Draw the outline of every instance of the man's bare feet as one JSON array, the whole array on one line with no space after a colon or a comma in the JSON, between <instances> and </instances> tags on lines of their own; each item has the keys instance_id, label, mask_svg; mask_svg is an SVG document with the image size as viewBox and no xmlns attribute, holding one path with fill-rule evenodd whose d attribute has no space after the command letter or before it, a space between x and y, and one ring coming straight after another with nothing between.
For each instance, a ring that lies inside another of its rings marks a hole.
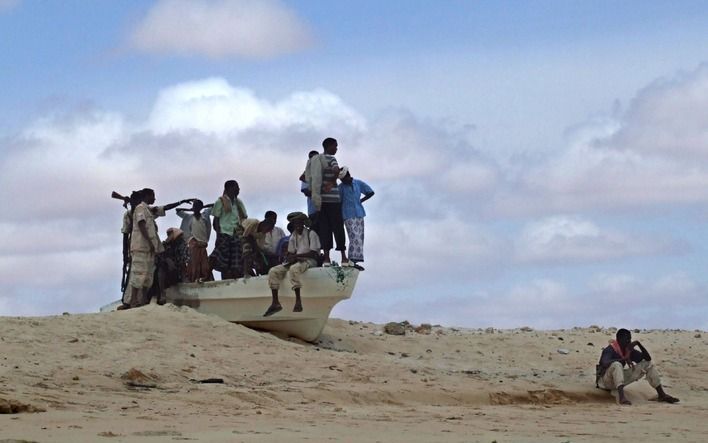
<instances>
[{"instance_id":1,"label":"man's bare feet","mask_svg":"<svg viewBox=\"0 0 708 443\"><path fill-rule=\"evenodd\" d=\"M302 312L303 310L302 304L301 303L297 303L294 305L293 312Z\"/></svg>"},{"instance_id":2,"label":"man's bare feet","mask_svg":"<svg viewBox=\"0 0 708 443\"><path fill-rule=\"evenodd\" d=\"M619 404L622 405L632 405L631 401L630 401L626 398L620 398L619 400Z\"/></svg>"},{"instance_id":3,"label":"man's bare feet","mask_svg":"<svg viewBox=\"0 0 708 443\"><path fill-rule=\"evenodd\" d=\"M282 310L282 306L278 303L279 304L272 304L267 310L263 316L266 317L270 316Z\"/></svg>"}]
</instances>

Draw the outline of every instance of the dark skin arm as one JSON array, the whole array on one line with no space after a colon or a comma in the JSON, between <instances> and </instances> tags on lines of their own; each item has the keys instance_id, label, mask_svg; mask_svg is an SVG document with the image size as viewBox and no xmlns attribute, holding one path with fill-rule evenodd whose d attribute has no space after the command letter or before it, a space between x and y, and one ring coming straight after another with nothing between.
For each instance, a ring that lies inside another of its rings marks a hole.
<instances>
[{"instance_id":1,"label":"dark skin arm","mask_svg":"<svg viewBox=\"0 0 708 443\"><path fill-rule=\"evenodd\" d=\"M361 198L360 202L362 203L367 200L374 196L376 194L373 191L372 192L365 194L363 198Z\"/></svg>"},{"instance_id":2,"label":"dark skin arm","mask_svg":"<svg viewBox=\"0 0 708 443\"><path fill-rule=\"evenodd\" d=\"M165 211L167 211L173 209L182 204L193 202L191 201L195 199L187 199L177 202L166 205L163 207Z\"/></svg>"},{"instance_id":3,"label":"dark skin arm","mask_svg":"<svg viewBox=\"0 0 708 443\"><path fill-rule=\"evenodd\" d=\"M221 232L219 220L219 217L214 216L213 223L213 225L214 231L220 234Z\"/></svg>"},{"instance_id":4,"label":"dark skin arm","mask_svg":"<svg viewBox=\"0 0 708 443\"><path fill-rule=\"evenodd\" d=\"M299 258L300 259L304 259L311 258L316 260L318 255L319 254L315 251L308 251L310 252L300 254L296 254L288 253L286 256L286 261L291 264L297 262Z\"/></svg>"},{"instance_id":5,"label":"dark skin arm","mask_svg":"<svg viewBox=\"0 0 708 443\"><path fill-rule=\"evenodd\" d=\"M640 352L641 351L643 355L643 359L647 361L651 361L651 357L650 355L644 346L637 340L638 341L633 341L630 346L631 348L638 347L639 347Z\"/></svg>"}]
</instances>

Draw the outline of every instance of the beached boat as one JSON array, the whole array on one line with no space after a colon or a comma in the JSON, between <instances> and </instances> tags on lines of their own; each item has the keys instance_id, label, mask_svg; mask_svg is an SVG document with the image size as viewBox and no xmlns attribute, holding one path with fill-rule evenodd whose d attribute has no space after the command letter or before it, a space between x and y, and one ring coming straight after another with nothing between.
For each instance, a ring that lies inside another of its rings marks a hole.
<instances>
[{"instance_id":1,"label":"beached boat","mask_svg":"<svg viewBox=\"0 0 708 443\"><path fill-rule=\"evenodd\" d=\"M271 292L265 275L246 279L224 280L200 283L182 283L170 288L166 292L167 302L180 306L189 306L201 313L216 315L228 321L235 322L252 328L283 333L308 341L315 341L321 333L332 309L340 300L350 299L360 271L356 268L335 266L324 268L312 268L303 274L301 293L304 312L292 312L295 297L287 276L281 285L279 297L283 310L269 317L262 317L271 302ZM109 311L115 309L119 302L102 307L100 311Z\"/></svg>"}]
</instances>

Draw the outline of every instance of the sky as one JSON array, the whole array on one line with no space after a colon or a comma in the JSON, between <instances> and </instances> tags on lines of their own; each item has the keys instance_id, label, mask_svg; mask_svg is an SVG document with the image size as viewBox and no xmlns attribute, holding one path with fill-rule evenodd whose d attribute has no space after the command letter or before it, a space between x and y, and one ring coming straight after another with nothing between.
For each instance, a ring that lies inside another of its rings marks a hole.
<instances>
[{"instance_id":1,"label":"sky","mask_svg":"<svg viewBox=\"0 0 708 443\"><path fill-rule=\"evenodd\" d=\"M593 325L639 328L708 329L708 241L704 233L708 219L708 3L695 1L440 1L406 0L339 2L312 0L129 0L118 2L0 0L0 198L6 209L0 222L6 235L0 246L0 315L15 316L91 312L119 297L122 207L109 193L154 187L159 205L190 197L214 202L227 179L237 179L249 215L259 218L271 208L281 216L307 207L297 182L309 152L330 136L339 140L338 161L377 192L366 205L365 267L352 298L335 306L334 317L380 322L405 320L468 327L509 327L562 328ZM157 220L162 233L179 222L174 214Z\"/></svg>"}]
</instances>

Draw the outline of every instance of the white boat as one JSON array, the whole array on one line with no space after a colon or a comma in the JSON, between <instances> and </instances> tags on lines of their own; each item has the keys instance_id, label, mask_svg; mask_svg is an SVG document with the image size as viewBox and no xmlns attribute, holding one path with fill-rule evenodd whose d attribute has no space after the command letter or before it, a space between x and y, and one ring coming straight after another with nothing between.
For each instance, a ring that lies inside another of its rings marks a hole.
<instances>
[{"instance_id":1,"label":"white boat","mask_svg":"<svg viewBox=\"0 0 708 443\"><path fill-rule=\"evenodd\" d=\"M288 275L283 281L279 291L279 299L284 309L269 317L263 316L271 301L271 291L268 285L267 276L252 277L247 279L226 280L198 283L182 283L167 289L166 294L167 302L180 306L189 306L201 313L216 315L228 321L238 323L252 328L283 333L308 341L315 341L320 335L335 304L351 297L359 272L355 267L334 267L308 269L301 277L302 284L301 293L303 312L292 312L295 298L294 291L290 288ZM101 311L111 311L121 303L115 302L101 308Z\"/></svg>"}]
</instances>

